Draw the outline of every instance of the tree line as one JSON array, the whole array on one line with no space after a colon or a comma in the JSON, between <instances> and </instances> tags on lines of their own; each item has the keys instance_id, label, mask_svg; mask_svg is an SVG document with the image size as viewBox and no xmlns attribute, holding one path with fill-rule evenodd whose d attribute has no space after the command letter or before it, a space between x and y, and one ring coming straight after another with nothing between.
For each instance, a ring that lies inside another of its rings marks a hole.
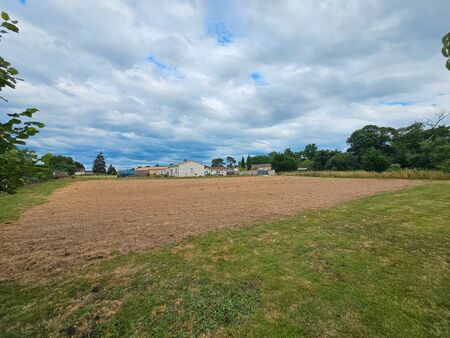
<instances>
[{"instance_id":1,"label":"tree line","mask_svg":"<svg viewBox=\"0 0 450 338\"><path fill-rule=\"evenodd\" d=\"M348 147L346 151L323 149L319 149L316 144L307 144L301 151L292 151L289 147L282 152L271 152L265 155L248 156L245 160L243 156L238 164L239 168L250 170L252 164L270 163L275 171L294 171L298 168L304 168L312 170L334 170L338 171L355 170L377 171L396 170L403 168L428 169L440 170L450 172L450 127L441 123L447 115L441 113L435 122L415 122L405 127L396 129L391 127L381 127L374 125L367 125L353 132L347 139ZM226 161L229 166L233 163ZM213 159L213 164L217 163Z\"/></svg>"}]
</instances>

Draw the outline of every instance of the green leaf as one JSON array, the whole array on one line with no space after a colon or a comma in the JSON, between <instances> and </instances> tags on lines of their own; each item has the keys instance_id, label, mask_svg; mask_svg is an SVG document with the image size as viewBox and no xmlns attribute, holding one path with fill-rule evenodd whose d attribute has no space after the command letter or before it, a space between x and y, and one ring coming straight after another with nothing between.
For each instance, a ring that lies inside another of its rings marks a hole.
<instances>
[{"instance_id":1,"label":"green leaf","mask_svg":"<svg viewBox=\"0 0 450 338\"><path fill-rule=\"evenodd\" d=\"M31 121L31 124L37 126L39 128L44 128L45 126L45 124L41 122L37 122L33 121L32 123Z\"/></svg>"},{"instance_id":2,"label":"green leaf","mask_svg":"<svg viewBox=\"0 0 450 338\"><path fill-rule=\"evenodd\" d=\"M446 63L446 67L449 71L450 69L450 59L448 59Z\"/></svg>"},{"instance_id":3,"label":"green leaf","mask_svg":"<svg viewBox=\"0 0 450 338\"><path fill-rule=\"evenodd\" d=\"M13 124L20 124L21 122L21 120L16 118L14 118L9 121L9 122Z\"/></svg>"},{"instance_id":4,"label":"green leaf","mask_svg":"<svg viewBox=\"0 0 450 338\"><path fill-rule=\"evenodd\" d=\"M445 57L449 57L449 53L447 48L444 46L441 51L442 53Z\"/></svg>"},{"instance_id":5,"label":"green leaf","mask_svg":"<svg viewBox=\"0 0 450 338\"><path fill-rule=\"evenodd\" d=\"M18 27L15 25L11 23L7 22L3 22L1 26L2 26L11 31L18 33L19 31Z\"/></svg>"},{"instance_id":6,"label":"green leaf","mask_svg":"<svg viewBox=\"0 0 450 338\"><path fill-rule=\"evenodd\" d=\"M444 36L442 39L443 44L447 43L445 42L449 40L450 40L450 32L445 35Z\"/></svg>"},{"instance_id":7,"label":"green leaf","mask_svg":"<svg viewBox=\"0 0 450 338\"><path fill-rule=\"evenodd\" d=\"M25 139L29 138L29 137L28 133L22 132L23 133L19 133L17 137L19 139Z\"/></svg>"},{"instance_id":8,"label":"green leaf","mask_svg":"<svg viewBox=\"0 0 450 338\"><path fill-rule=\"evenodd\" d=\"M14 76L17 75L18 75L18 71L14 68L12 67L11 66L8 70L9 73Z\"/></svg>"},{"instance_id":9,"label":"green leaf","mask_svg":"<svg viewBox=\"0 0 450 338\"><path fill-rule=\"evenodd\" d=\"M38 134L38 130L36 128L32 127L26 127L26 130L29 136L32 136L36 134L37 132Z\"/></svg>"},{"instance_id":10,"label":"green leaf","mask_svg":"<svg viewBox=\"0 0 450 338\"><path fill-rule=\"evenodd\" d=\"M20 114L23 116L32 117L33 114L39 110L35 108L28 108L23 112Z\"/></svg>"},{"instance_id":11,"label":"green leaf","mask_svg":"<svg viewBox=\"0 0 450 338\"><path fill-rule=\"evenodd\" d=\"M3 11L2 10L1 15L2 19L6 21L8 21L10 18L8 14L9 13L7 13Z\"/></svg>"}]
</instances>

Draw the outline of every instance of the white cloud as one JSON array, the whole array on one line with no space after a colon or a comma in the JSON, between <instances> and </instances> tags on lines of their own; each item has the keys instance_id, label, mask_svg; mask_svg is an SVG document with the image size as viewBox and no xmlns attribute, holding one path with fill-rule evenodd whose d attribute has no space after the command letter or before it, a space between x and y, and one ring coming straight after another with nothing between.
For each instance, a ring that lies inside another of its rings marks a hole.
<instances>
[{"instance_id":1,"label":"white cloud","mask_svg":"<svg viewBox=\"0 0 450 338\"><path fill-rule=\"evenodd\" d=\"M40 153L49 151L73 156L89 165L97 152L103 150L110 162L123 167L147 163L169 163L188 157L204 161L215 156L239 156L291 147L296 150L311 142L327 147L344 149L347 136L355 129L369 123L398 127L419 119L431 118L435 112L448 107L450 100L449 74L440 55L440 39L446 32L446 17L450 6L446 0L422 1L327 1L319 3L313 0L280 2L194 1L164 2L104 0L95 2L84 0L29 0L25 6L15 0L5 0L3 8L20 21L20 35L8 35L1 43L3 56L12 62L26 80L16 91L5 91L10 103L0 106L4 112L36 105L41 111L36 117L48 126L28 144ZM394 102L408 102L405 106Z\"/></svg>"}]
</instances>

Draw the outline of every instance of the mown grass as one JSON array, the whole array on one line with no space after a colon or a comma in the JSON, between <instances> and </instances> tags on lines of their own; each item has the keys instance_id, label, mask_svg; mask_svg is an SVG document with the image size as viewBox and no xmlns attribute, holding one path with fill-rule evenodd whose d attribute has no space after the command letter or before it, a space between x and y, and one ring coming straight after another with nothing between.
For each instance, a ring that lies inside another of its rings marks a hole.
<instances>
[{"instance_id":1,"label":"mown grass","mask_svg":"<svg viewBox=\"0 0 450 338\"><path fill-rule=\"evenodd\" d=\"M199 336L312 337L321 336L414 337L448 337L450 310L450 182L435 182L417 188L373 196L335 208L308 212L295 217L234 229L218 231L157 250L120 256L81 270L76 276L36 283L13 281L0 284L0 335L7 337L39 336L182 337Z\"/></svg>"},{"instance_id":2,"label":"mown grass","mask_svg":"<svg viewBox=\"0 0 450 338\"><path fill-rule=\"evenodd\" d=\"M295 172L289 172L281 173L281 175L292 176L324 177L349 178L382 178L405 179L437 180L450 180L450 174L442 171L428 170L403 169L398 171L370 172L361 170L357 171L317 171Z\"/></svg>"},{"instance_id":3,"label":"mown grass","mask_svg":"<svg viewBox=\"0 0 450 338\"><path fill-rule=\"evenodd\" d=\"M10 222L18 219L23 211L32 206L45 202L49 195L57 189L65 186L71 182L69 179L61 179L59 180L51 180L26 186L19 189L16 194L6 194L0 195L0 223Z\"/></svg>"}]
</instances>

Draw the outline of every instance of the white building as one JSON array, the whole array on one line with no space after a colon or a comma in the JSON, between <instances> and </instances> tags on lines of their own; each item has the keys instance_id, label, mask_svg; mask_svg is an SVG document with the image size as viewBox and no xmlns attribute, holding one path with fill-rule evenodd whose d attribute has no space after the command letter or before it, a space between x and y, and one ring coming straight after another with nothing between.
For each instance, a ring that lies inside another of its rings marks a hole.
<instances>
[{"instance_id":1,"label":"white building","mask_svg":"<svg viewBox=\"0 0 450 338\"><path fill-rule=\"evenodd\" d=\"M206 167L208 171L208 174L215 176L226 176L228 173L229 168L223 167L224 166L221 166L217 167Z\"/></svg>"},{"instance_id":2,"label":"white building","mask_svg":"<svg viewBox=\"0 0 450 338\"><path fill-rule=\"evenodd\" d=\"M176 164L168 165L167 172L168 176L177 177L188 177L205 176L206 171L205 166L199 163L190 160L186 160Z\"/></svg>"}]
</instances>

